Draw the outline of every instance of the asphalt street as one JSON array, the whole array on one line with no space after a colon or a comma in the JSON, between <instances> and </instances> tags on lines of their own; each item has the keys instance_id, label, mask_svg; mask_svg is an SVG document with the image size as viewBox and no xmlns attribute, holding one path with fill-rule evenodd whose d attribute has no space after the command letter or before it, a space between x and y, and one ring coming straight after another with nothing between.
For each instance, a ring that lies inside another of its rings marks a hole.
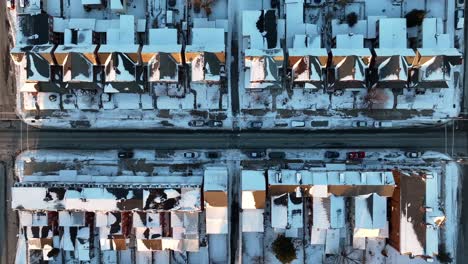
<instances>
[{"instance_id":1,"label":"asphalt street","mask_svg":"<svg viewBox=\"0 0 468 264\"><path fill-rule=\"evenodd\" d=\"M215 148L220 149L238 148L242 149L257 148L392 148L426 150L432 150L460 156L467 156L468 132L464 131L452 131L452 128L405 130L407 132L395 131L380 132L372 131L352 131L329 133L331 132L302 132L276 133L254 132L235 133L219 132L196 133L168 132L102 131L65 131L29 129L23 124L22 129L8 128L0 128L0 143L3 149L15 152L28 149L54 148L59 149L117 149L128 148L161 149Z\"/></svg>"}]
</instances>

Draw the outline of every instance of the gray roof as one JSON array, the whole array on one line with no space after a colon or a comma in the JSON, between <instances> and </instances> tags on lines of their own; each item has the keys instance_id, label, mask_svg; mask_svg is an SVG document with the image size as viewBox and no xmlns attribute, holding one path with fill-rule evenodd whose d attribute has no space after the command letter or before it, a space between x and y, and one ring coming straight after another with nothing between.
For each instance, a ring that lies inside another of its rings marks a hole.
<instances>
[{"instance_id":1,"label":"gray roof","mask_svg":"<svg viewBox=\"0 0 468 264\"><path fill-rule=\"evenodd\" d=\"M170 53L159 52L155 57L155 58L150 61L148 65L148 79L150 82L154 82L166 80L170 80L177 81L178 79L178 65Z\"/></svg>"},{"instance_id":2,"label":"gray roof","mask_svg":"<svg viewBox=\"0 0 468 264\"><path fill-rule=\"evenodd\" d=\"M27 80L36 81L49 81L51 76L50 71L50 66L49 62L38 53L30 51L26 53L27 61L27 66L26 64L27 72Z\"/></svg>"}]
</instances>

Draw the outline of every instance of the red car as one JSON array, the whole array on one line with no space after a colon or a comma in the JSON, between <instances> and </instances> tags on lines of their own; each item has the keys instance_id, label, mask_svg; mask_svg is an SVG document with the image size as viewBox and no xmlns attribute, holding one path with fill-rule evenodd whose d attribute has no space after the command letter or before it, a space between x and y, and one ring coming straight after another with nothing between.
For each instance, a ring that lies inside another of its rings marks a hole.
<instances>
[{"instance_id":1,"label":"red car","mask_svg":"<svg viewBox=\"0 0 468 264\"><path fill-rule=\"evenodd\" d=\"M14 10L15 8L15 0L7 0L7 6L10 10Z\"/></svg>"},{"instance_id":2,"label":"red car","mask_svg":"<svg viewBox=\"0 0 468 264\"><path fill-rule=\"evenodd\" d=\"M361 151L356 151L358 152L348 152L347 155L348 160L355 160L364 159L365 157L365 152Z\"/></svg>"}]
</instances>

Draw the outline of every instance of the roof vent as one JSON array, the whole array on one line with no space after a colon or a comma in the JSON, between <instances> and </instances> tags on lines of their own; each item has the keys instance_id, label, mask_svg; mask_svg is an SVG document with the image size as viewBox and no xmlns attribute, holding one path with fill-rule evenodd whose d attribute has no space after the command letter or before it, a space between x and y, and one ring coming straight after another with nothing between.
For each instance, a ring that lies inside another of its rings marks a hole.
<instances>
[{"instance_id":1,"label":"roof vent","mask_svg":"<svg viewBox=\"0 0 468 264\"><path fill-rule=\"evenodd\" d=\"M300 172L296 172L296 179L298 184L302 184L302 174Z\"/></svg>"},{"instance_id":2,"label":"roof vent","mask_svg":"<svg viewBox=\"0 0 468 264\"><path fill-rule=\"evenodd\" d=\"M282 181L282 173L281 172L277 172L276 175L276 182L281 183Z\"/></svg>"}]
</instances>

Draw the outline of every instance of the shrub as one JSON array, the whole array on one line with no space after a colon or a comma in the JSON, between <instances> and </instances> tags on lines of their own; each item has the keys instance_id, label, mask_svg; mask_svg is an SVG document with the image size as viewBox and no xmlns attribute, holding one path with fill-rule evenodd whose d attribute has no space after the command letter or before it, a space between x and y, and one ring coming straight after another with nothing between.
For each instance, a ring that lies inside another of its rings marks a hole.
<instances>
[{"instance_id":1,"label":"shrub","mask_svg":"<svg viewBox=\"0 0 468 264\"><path fill-rule=\"evenodd\" d=\"M408 27L412 27L419 26L421 25L426 14L427 13L423 10L414 9L405 15L407 26Z\"/></svg>"},{"instance_id":2,"label":"shrub","mask_svg":"<svg viewBox=\"0 0 468 264\"><path fill-rule=\"evenodd\" d=\"M354 12L350 13L346 16L346 21L349 26L352 27L358 22L358 17L356 13Z\"/></svg>"},{"instance_id":3,"label":"shrub","mask_svg":"<svg viewBox=\"0 0 468 264\"><path fill-rule=\"evenodd\" d=\"M293 261L293 260L297 258L296 253L296 251L292 242L291 238L288 238L283 235L279 235L273 243L272 246L273 251L275 254L276 258L282 262L283 263L289 263Z\"/></svg>"}]
</instances>

